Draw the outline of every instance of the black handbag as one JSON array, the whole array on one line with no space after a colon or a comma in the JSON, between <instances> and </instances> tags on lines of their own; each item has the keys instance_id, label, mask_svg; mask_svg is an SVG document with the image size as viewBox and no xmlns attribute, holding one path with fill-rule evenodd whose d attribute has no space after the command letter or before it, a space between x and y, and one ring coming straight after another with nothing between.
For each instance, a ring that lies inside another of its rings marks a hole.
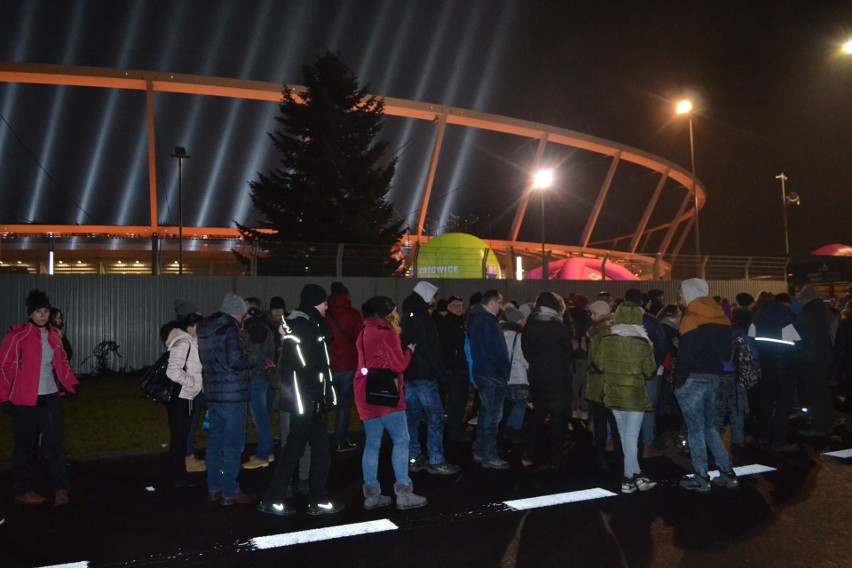
<instances>
[{"instance_id":1,"label":"black handbag","mask_svg":"<svg viewBox=\"0 0 852 568\"><path fill-rule=\"evenodd\" d=\"M399 404L400 394L398 383L398 374L389 369L381 368L367 369L366 382L366 400L367 404L395 408ZM361 342L360 348L362 359L366 365L366 357L363 347L363 331L360 336Z\"/></svg>"},{"instance_id":2,"label":"black handbag","mask_svg":"<svg viewBox=\"0 0 852 568\"><path fill-rule=\"evenodd\" d=\"M366 403L374 405L383 406L395 408L399 404L400 394L397 379L397 374L389 369L377 368L379 369L369 369L366 377Z\"/></svg>"},{"instance_id":3,"label":"black handbag","mask_svg":"<svg viewBox=\"0 0 852 568\"><path fill-rule=\"evenodd\" d=\"M166 372L168 367L170 351L165 351L158 359L143 375L139 384L142 391L153 400L164 403L169 403L172 399L175 393L175 388L177 384L168 377ZM187 361L188 359L190 347L187 352ZM184 364L184 370L186 367L186 360Z\"/></svg>"}]
</instances>

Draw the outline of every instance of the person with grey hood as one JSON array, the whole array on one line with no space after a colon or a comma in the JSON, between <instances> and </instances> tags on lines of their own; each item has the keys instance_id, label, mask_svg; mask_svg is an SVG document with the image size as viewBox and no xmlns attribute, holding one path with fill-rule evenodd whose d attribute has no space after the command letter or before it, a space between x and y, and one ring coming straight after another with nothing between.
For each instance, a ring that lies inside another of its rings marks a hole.
<instances>
[{"instance_id":1,"label":"person with grey hood","mask_svg":"<svg viewBox=\"0 0 852 568\"><path fill-rule=\"evenodd\" d=\"M429 313L429 309L434 306L437 287L426 281L420 281L411 293L402 303L401 338L403 345L413 344L417 347L412 356L411 363L404 373L405 385L406 411L409 433L409 470L413 472L425 471L437 475L451 475L459 472L460 467L446 462L443 444L444 424L443 420L444 410L438 387L438 379L448 373L442 365L441 348L436 323ZM422 412L426 417L426 446L428 458L423 455L419 437L419 428Z\"/></svg>"},{"instance_id":2,"label":"person with grey hood","mask_svg":"<svg viewBox=\"0 0 852 568\"><path fill-rule=\"evenodd\" d=\"M197 330L198 351L203 373L203 388L207 399L210 425L206 461L208 492L208 501L219 502L224 506L252 503L256 495L241 490L237 480L242 452L244 448L248 402L250 398L250 372L257 364L255 357L249 353L241 326L247 310L245 302L240 296L229 292L225 297L220 310L202 321Z\"/></svg>"}]
</instances>

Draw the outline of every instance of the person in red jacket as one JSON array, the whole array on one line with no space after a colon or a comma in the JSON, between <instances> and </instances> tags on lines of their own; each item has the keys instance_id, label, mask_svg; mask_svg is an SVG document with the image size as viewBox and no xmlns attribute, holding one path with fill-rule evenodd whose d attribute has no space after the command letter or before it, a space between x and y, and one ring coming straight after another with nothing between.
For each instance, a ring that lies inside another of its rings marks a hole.
<instances>
[{"instance_id":1,"label":"person in red jacket","mask_svg":"<svg viewBox=\"0 0 852 568\"><path fill-rule=\"evenodd\" d=\"M421 507L427 504L427 499L414 493L408 469L409 432L407 422L403 372L409 367L415 348L415 344L410 344L403 349L401 343L399 317L395 302L389 297L377 296L367 301L363 307L367 318L363 331L357 337L358 359L358 370L354 382L355 401L359 417L363 421L366 438L362 461L364 508L368 510L389 505L392 498L381 494L381 488L377 478L379 451L385 430L393 442L391 461L395 477L394 489L399 510ZM374 405L367 402L366 383L369 369L387 369L397 374L397 379L400 396L396 407Z\"/></svg>"},{"instance_id":2,"label":"person in red jacket","mask_svg":"<svg viewBox=\"0 0 852 568\"><path fill-rule=\"evenodd\" d=\"M13 326L0 347L0 402L9 406L14 440L12 473L14 502L25 505L36 505L46 502L45 498L33 490L31 461L32 451L41 433L40 451L48 463L54 495L54 504L60 506L68 504L68 485L60 397L67 393L73 394L79 382L71 369L59 335L48 324L51 306L48 298L43 291L32 290L26 298L28 321L21 325Z\"/></svg>"},{"instance_id":3,"label":"person in red jacket","mask_svg":"<svg viewBox=\"0 0 852 568\"><path fill-rule=\"evenodd\" d=\"M350 292L341 282L332 282L331 293L328 298L328 308L325 317L331 329L332 339L328 346L333 385L338 397L334 435L336 452L346 452L356 449L357 445L348 440L349 413L353 398L353 384L358 358L355 341L363 326L363 319L361 313L352 307Z\"/></svg>"}]
</instances>

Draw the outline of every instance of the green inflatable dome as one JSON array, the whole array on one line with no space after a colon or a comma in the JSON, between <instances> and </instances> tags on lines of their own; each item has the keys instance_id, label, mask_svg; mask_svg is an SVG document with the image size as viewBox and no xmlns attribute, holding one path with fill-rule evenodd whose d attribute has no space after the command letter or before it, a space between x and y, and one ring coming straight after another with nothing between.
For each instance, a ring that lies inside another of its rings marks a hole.
<instances>
[{"instance_id":1,"label":"green inflatable dome","mask_svg":"<svg viewBox=\"0 0 852 568\"><path fill-rule=\"evenodd\" d=\"M421 247L415 263L416 270L412 276L416 278L477 279L486 278L493 279L502 278L501 272L497 257L484 241L472 235L463 233L447 233L434 238Z\"/></svg>"}]
</instances>

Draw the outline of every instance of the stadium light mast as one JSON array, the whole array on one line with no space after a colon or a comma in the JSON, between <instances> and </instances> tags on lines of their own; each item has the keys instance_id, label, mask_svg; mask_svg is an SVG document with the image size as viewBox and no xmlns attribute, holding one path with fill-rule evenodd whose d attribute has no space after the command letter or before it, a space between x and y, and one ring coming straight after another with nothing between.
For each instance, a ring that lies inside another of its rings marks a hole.
<instances>
[{"instance_id":1,"label":"stadium light mast","mask_svg":"<svg viewBox=\"0 0 852 568\"><path fill-rule=\"evenodd\" d=\"M174 153L171 157L176 158L179 164L178 181L178 208L179 226L178 259L178 274L183 275L183 209L182 186L182 163L184 159L189 159L190 157L186 152L185 147L175 147Z\"/></svg>"},{"instance_id":2,"label":"stadium light mast","mask_svg":"<svg viewBox=\"0 0 852 568\"><path fill-rule=\"evenodd\" d=\"M678 102L676 108L676 114L684 114L688 116L691 170L692 178L692 191L694 204L695 226L695 249L700 263L701 251L700 240L699 217L699 205L696 184L695 152L694 148L693 117L694 106L691 100L685 99Z\"/></svg>"},{"instance_id":3,"label":"stadium light mast","mask_svg":"<svg viewBox=\"0 0 852 568\"><path fill-rule=\"evenodd\" d=\"M540 170L534 175L532 189L539 190L541 198L541 247L542 269L542 280L549 280L549 272L545 248L546 241L545 236L545 193L551 186L553 182L553 170Z\"/></svg>"}]
</instances>

